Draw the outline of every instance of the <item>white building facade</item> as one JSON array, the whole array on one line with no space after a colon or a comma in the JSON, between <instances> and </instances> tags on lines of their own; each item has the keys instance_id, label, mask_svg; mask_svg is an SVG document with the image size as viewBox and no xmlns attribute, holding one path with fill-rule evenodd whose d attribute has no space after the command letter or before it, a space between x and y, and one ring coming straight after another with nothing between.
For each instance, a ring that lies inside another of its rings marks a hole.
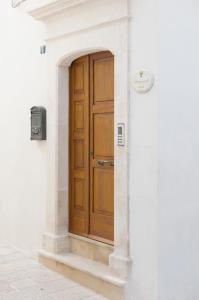
<instances>
[{"instance_id":1,"label":"white building facade","mask_svg":"<svg viewBox=\"0 0 199 300\"><path fill-rule=\"evenodd\" d=\"M13 10L8 3L1 4L1 21L2 48L0 52L1 77L2 87L0 91L2 111L1 127L7 129L2 136L1 154L0 240L5 240L25 251L39 257L41 262L70 278L94 289L110 299L147 300L178 300L197 299L199 295L197 279L199 274L198 257L199 242L197 233L198 221L199 198L198 181L199 176L198 163L198 98L197 72L199 43L197 43L199 7L194 1L133 0L26 0ZM70 115L69 110L69 69L73 61L83 56L110 50L114 57L114 244L110 245L71 234L69 227L69 119ZM44 106L47 110L47 141L30 141L30 107L35 106ZM141 92L137 91L135 75L146 70L149 79L154 78L154 82L150 89ZM124 145L118 146L118 124L124 124ZM46 44L46 53L40 55L40 46Z\"/></svg>"}]
</instances>

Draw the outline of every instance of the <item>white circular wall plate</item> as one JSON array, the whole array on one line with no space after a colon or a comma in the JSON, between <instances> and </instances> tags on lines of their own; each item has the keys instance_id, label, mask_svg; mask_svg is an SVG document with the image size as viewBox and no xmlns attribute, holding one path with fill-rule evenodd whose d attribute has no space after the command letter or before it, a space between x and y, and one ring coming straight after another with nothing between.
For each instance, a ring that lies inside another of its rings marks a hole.
<instances>
[{"instance_id":1,"label":"white circular wall plate","mask_svg":"<svg viewBox=\"0 0 199 300\"><path fill-rule=\"evenodd\" d=\"M144 69L139 69L135 74L133 80L133 86L136 92L141 93L145 93L151 90L154 84L154 76L152 72L148 70Z\"/></svg>"}]
</instances>

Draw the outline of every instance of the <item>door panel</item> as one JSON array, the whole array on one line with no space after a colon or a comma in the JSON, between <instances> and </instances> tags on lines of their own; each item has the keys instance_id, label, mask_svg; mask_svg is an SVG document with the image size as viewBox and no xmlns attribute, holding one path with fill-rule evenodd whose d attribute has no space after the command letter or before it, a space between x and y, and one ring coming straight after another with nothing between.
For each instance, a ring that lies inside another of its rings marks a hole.
<instances>
[{"instance_id":1,"label":"door panel","mask_svg":"<svg viewBox=\"0 0 199 300\"><path fill-rule=\"evenodd\" d=\"M75 118L74 122L74 126L76 131L81 130L85 129L84 128L84 103L83 103L78 102L74 104L75 106L74 111L75 109L74 114L74 118Z\"/></svg>"},{"instance_id":2,"label":"door panel","mask_svg":"<svg viewBox=\"0 0 199 300\"><path fill-rule=\"evenodd\" d=\"M84 179L77 178L75 179L74 180L74 198L75 202L74 205L76 209L84 210L84 204L85 200L84 199L84 195L85 191L84 190L85 184Z\"/></svg>"},{"instance_id":3,"label":"door panel","mask_svg":"<svg viewBox=\"0 0 199 300\"><path fill-rule=\"evenodd\" d=\"M84 141L82 140L74 140L74 166L75 170L79 169L83 169L84 167Z\"/></svg>"},{"instance_id":4,"label":"door panel","mask_svg":"<svg viewBox=\"0 0 199 300\"><path fill-rule=\"evenodd\" d=\"M90 56L90 146L91 150L90 167L90 229L89 233L95 238L109 241L113 241L114 235L114 91L114 58L110 52L102 52Z\"/></svg>"},{"instance_id":5,"label":"door panel","mask_svg":"<svg viewBox=\"0 0 199 300\"><path fill-rule=\"evenodd\" d=\"M93 116L93 136L94 156L97 157L108 157L113 158L114 154L114 129L113 127L114 117L113 113L94 113Z\"/></svg>"},{"instance_id":6,"label":"door panel","mask_svg":"<svg viewBox=\"0 0 199 300\"><path fill-rule=\"evenodd\" d=\"M87 235L88 229L89 198L89 60L88 55L77 60L71 65L70 74L70 197L70 207L69 209L70 213L69 228L71 232L83 235Z\"/></svg>"},{"instance_id":7,"label":"door panel","mask_svg":"<svg viewBox=\"0 0 199 300\"><path fill-rule=\"evenodd\" d=\"M113 171L109 168L104 169L100 168L94 168L93 170L93 174L94 178L93 179L94 185L93 190L94 188L93 195L93 209L94 213L96 213L103 214L108 216L112 216L114 211L113 200L113 190L114 180Z\"/></svg>"},{"instance_id":8,"label":"door panel","mask_svg":"<svg viewBox=\"0 0 199 300\"><path fill-rule=\"evenodd\" d=\"M72 63L70 73L70 177L70 217L69 228L71 232L98 240L104 241L108 243L112 243L114 236L114 56L109 52L101 52L80 58Z\"/></svg>"},{"instance_id":9,"label":"door panel","mask_svg":"<svg viewBox=\"0 0 199 300\"><path fill-rule=\"evenodd\" d=\"M113 85L114 76L113 71L114 73L114 68L113 63L114 65L113 57L105 57L101 56L99 59L100 54L96 54L96 58L98 58L93 61L93 66L94 94L93 103L108 101L112 101L114 97L114 83Z\"/></svg>"}]
</instances>

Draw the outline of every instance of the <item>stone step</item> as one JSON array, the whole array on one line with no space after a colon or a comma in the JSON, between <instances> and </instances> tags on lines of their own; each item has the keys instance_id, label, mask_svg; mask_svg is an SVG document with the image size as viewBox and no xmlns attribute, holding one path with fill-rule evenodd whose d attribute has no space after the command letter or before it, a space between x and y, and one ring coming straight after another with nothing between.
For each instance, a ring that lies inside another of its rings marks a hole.
<instances>
[{"instance_id":1,"label":"stone step","mask_svg":"<svg viewBox=\"0 0 199 300\"><path fill-rule=\"evenodd\" d=\"M83 257L96 261L101 262L107 265L109 264L109 256L113 251L113 246L100 242L90 239L80 236L69 233L69 248L70 252Z\"/></svg>"},{"instance_id":2,"label":"stone step","mask_svg":"<svg viewBox=\"0 0 199 300\"><path fill-rule=\"evenodd\" d=\"M125 280L124 280L117 276L111 271L107 265L100 262L97 262L87 258L77 255L73 253L57 254L53 254L40 249L39 254L39 260L42 264L51 269L87 287L95 291L112 300L124 300Z\"/></svg>"}]
</instances>

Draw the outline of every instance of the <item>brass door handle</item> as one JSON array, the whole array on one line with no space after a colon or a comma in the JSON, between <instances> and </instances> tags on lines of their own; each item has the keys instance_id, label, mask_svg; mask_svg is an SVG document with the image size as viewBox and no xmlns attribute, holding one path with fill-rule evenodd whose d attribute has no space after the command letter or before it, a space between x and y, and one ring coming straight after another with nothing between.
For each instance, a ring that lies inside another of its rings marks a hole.
<instances>
[{"instance_id":1,"label":"brass door handle","mask_svg":"<svg viewBox=\"0 0 199 300\"><path fill-rule=\"evenodd\" d=\"M110 166L114 166L114 161L108 160L98 160L98 165L103 166L109 164Z\"/></svg>"}]
</instances>

